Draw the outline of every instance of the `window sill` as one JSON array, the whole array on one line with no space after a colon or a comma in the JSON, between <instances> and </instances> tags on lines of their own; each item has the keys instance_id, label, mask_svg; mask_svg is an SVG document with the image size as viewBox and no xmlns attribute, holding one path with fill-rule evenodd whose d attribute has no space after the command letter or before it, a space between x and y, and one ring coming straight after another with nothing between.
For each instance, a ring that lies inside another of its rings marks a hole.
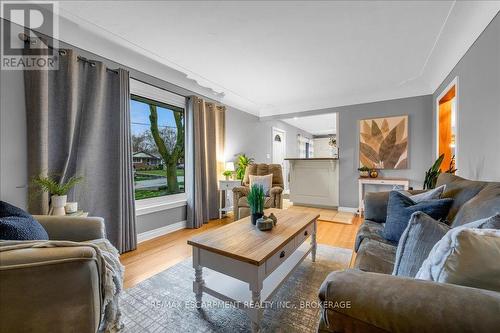
<instances>
[{"instance_id":1,"label":"window sill","mask_svg":"<svg viewBox=\"0 0 500 333\"><path fill-rule=\"evenodd\" d=\"M182 207L187 205L186 193L182 193L178 194L161 197L140 200L136 200L135 203L136 208L135 209L136 216L139 216L153 213L167 210L175 208Z\"/></svg>"}]
</instances>

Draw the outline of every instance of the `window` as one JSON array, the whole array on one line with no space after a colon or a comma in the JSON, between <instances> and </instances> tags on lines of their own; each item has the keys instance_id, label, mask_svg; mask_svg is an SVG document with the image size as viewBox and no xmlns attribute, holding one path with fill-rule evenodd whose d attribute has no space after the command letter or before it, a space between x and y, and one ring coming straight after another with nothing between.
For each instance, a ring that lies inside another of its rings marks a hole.
<instances>
[{"instance_id":1,"label":"window","mask_svg":"<svg viewBox=\"0 0 500 333\"><path fill-rule=\"evenodd\" d=\"M133 89L134 85L130 85L132 93L130 102L134 179L135 199L140 200L185 193L185 172L184 168L185 144L185 110L182 101L170 104L168 97L169 93L148 85L137 83L142 89ZM148 86L150 90L143 92ZM141 95L134 94L139 92Z\"/></svg>"}]
</instances>

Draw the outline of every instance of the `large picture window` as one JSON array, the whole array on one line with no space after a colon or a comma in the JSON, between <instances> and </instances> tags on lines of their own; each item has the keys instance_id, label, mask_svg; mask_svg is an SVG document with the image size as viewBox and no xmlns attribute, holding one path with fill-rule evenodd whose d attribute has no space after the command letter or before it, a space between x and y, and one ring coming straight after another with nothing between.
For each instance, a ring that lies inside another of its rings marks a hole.
<instances>
[{"instance_id":1,"label":"large picture window","mask_svg":"<svg viewBox=\"0 0 500 333\"><path fill-rule=\"evenodd\" d=\"M184 108L136 95L131 95L130 105L131 117L131 125L135 194L135 199L139 200L164 196L175 194L184 193L185 189L185 167L184 163L185 145L185 112Z\"/></svg>"}]
</instances>

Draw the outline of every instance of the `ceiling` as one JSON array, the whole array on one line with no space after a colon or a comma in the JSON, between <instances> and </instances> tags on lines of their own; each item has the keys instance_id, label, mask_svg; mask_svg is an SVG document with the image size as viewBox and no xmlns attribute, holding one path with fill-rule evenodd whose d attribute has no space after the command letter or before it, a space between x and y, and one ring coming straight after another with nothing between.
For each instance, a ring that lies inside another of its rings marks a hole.
<instances>
[{"instance_id":1,"label":"ceiling","mask_svg":"<svg viewBox=\"0 0 500 333\"><path fill-rule=\"evenodd\" d=\"M270 116L337 106L398 98L432 93L500 9L500 2L492 1L291 1L198 1L60 1L60 14L80 26L86 27L109 41L109 45L89 50L98 54L106 53L106 48L118 44L183 73L190 79L217 92L221 102L260 116ZM66 37L67 41L79 47L81 35Z\"/></svg>"},{"instance_id":2,"label":"ceiling","mask_svg":"<svg viewBox=\"0 0 500 333\"><path fill-rule=\"evenodd\" d=\"M325 114L310 116L305 116L283 119L282 120L287 123L293 126L303 130L313 135L319 135L336 134L336 113L328 113L330 114Z\"/></svg>"}]
</instances>

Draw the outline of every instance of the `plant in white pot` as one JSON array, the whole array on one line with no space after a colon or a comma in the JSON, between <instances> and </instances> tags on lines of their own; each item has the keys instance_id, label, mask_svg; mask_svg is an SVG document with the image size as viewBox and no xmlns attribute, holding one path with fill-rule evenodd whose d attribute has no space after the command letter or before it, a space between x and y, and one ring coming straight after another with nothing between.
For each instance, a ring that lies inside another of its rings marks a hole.
<instances>
[{"instance_id":1,"label":"plant in white pot","mask_svg":"<svg viewBox=\"0 0 500 333\"><path fill-rule=\"evenodd\" d=\"M83 180L83 177L78 177L74 176L70 178L65 182L59 182L50 176L38 176L33 179L33 184L38 187L40 191L49 193L51 196L51 215L65 215L65 207L67 200L67 194L71 188L72 188Z\"/></svg>"}]
</instances>

